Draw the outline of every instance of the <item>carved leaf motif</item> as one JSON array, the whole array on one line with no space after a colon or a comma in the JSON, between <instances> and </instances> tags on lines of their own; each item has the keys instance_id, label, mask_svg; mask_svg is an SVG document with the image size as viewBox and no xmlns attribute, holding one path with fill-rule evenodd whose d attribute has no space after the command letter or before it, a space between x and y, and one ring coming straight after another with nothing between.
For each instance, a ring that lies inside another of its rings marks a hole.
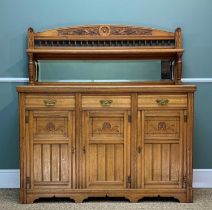
<instances>
[{"instance_id":1,"label":"carved leaf motif","mask_svg":"<svg viewBox=\"0 0 212 210\"><path fill-rule=\"evenodd\" d=\"M46 126L46 130L49 132L55 131L55 125L51 122L49 122Z\"/></svg>"},{"instance_id":2,"label":"carved leaf motif","mask_svg":"<svg viewBox=\"0 0 212 210\"><path fill-rule=\"evenodd\" d=\"M115 134L118 133L116 134L120 133L119 126L110 126L112 125L108 122L105 122L103 123L101 128L97 128L94 132L99 133L111 133Z\"/></svg>"},{"instance_id":3,"label":"carved leaf motif","mask_svg":"<svg viewBox=\"0 0 212 210\"><path fill-rule=\"evenodd\" d=\"M104 122L102 128L103 129L111 129L111 124L108 122Z\"/></svg>"},{"instance_id":4,"label":"carved leaf motif","mask_svg":"<svg viewBox=\"0 0 212 210\"><path fill-rule=\"evenodd\" d=\"M159 122L158 125L158 130L164 130L165 132L166 128L166 123L164 122Z\"/></svg>"},{"instance_id":5,"label":"carved leaf motif","mask_svg":"<svg viewBox=\"0 0 212 210\"><path fill-rule=\"evenodd\" d=\"M43 133L50 133L63 134L64 132L64 127L62 126L58 126L58 127L52 122L48 122L44 128L41 128L43 129L38 132Z\"/></svg>"},{"instance_id":6,"label":"carved leaf motif","mask_svg":"<svg viewBox=\"0 0 212 210\"><path fill-rule=\"evenodd\" d=\"M177 128L175 123L171 122L165 123L167 122L156 122L152 121L154 122L148 122L148 126L147 133L151 134L166 133L173 134L177 132Z\"/></svg>"},{"instance_id":7,"label":"carved leaf motif","mask_svg":"<svg viewBox=\"0 0 212 210\"><path fill-rule=\"evenodd\" d=\"M148 29L145 29L137 27L138 28L134 27L115 27L115 26L111 28L111 34L114 35L152 35L152 30Z\"/></svg>"},{"instance_id":8,"label":"carved leaf motif","mask_svg":"<svg viewBox=\"0 0 212 210\"><path fill-rule=\"evenodd\" d=\"M84 27L80 28L74 28L62 29L58 30L58 34L61 35L97 35L99 34L98 29L98 27Z\"/></svg>"}]
</instances>

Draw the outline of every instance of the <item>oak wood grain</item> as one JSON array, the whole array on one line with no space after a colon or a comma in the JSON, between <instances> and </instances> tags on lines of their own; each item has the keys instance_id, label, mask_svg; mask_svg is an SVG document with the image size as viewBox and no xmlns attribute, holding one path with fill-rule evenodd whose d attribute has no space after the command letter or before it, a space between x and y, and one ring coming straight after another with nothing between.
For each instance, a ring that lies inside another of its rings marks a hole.
<instances>
[{"instance_id":1,"label":"oak wood grain","mask_svg":"<svg viewBox=\"0 0 212 210\"><path fill-rule=\"evenodd\" d=\"M182 44L182 33L180 27L172 32L137 26L122 26L106 25L76 26L54 29L36 33L31 27L28 31L28 61L29 85L16 87L19 94L20 150L20 169L21 173L20 198L20 203L31 203L41 197L67 197L80 202L89 197L125 197L133 203L144 197L175 197L181 202L192 202L192 152L194 99L195 85L189 85L181 83L182 71L182 56L184 50ZM35 62L42 59L55 60L101 60L125 60L164 59L174 63L173 77L169 81L163 80L155 82L113 82L93 83L79 82L75 83L47 82L43 83L38 81Z\"/></svg>"}]
</instances>

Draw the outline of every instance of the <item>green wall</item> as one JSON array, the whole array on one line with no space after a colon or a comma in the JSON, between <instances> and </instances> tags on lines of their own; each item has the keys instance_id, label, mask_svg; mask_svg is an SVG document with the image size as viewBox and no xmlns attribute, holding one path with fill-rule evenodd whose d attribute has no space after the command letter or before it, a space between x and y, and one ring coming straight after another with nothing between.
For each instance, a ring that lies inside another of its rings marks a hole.
<instances>
[{"instance_id":1,"label":"green wall","mask_svg":"<svg viewBox=\"0 0 212 210\"><path fill-rule=\"evenodd\" d=\"M182 27L185 51L184 58L184 77L189 78L212 78L211 64L212 50L211 36L212 32L211 22L212 18L212 0L179 0L175 1L165 0L115 0L91 0L87 1L83 0L62 0L58 1L42 0L21 0L17 1L7 0L0 0L0 78L9 77L27 77L27 60L25 51L27 43L26 41L27 29L30 25L37 31L59 27L74 25L97 24L122 24L147 26L172 31L178 26ZM17 95L15 90L15 86L21 83L0 83L0 169L15 169L19 167L18 160L18 120ZM212 100L211 94L212 90L212 83L199 83L195 101L195 124L194 147L194 168L212 168L212 155L211 151L212 145L212 130L210 127Z\"/></svg>"}]
</instances>

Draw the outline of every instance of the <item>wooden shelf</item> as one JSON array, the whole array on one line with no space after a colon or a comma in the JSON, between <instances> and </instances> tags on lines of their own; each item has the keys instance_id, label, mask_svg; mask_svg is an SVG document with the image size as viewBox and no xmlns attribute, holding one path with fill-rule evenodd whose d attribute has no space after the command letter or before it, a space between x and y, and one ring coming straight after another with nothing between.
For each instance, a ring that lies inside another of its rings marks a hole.
<instances>
[{"instance_id":1,"label":"wooden shelf","mask_svg":"<svg viewBox=\"0 0 212 210\"><path fill-rule=\"evenodd\" d=\"M109 60L113 59L109 56L115 56L114 59L144 59L148 58L153 59L164 58L168 58L176 56L177 53L182 53L185 51L182 49L147 49L149 48L143 49L138 49L140 48L135 49L123 48L125 49L108 48L104 47L106 48L96 49L91 49L93 48L85 49L77 49L73 48L63 49L28 49L27 52L29 53L33 53L36 58L39 59L49 59L53 58L58 57L58 59L77 59L77 55L81 59L104 59Z\"/></svg>"},{"instance_id":2,"label":"wooden shelf","mask_svg":"<svg viewBox=\"0 0 212 210\"><path fill-rule=\"evenodd\" d=\"M42 32L36 32L31 28L28 29L28 47L27 51L29 58L29 84L37 84L35 61L38 60L165 60L171 62L171 66L174 62L174 69L173 80L175 84L180 83L182 72L182 55L184 51L182 47L182 38L181 29L177 28L174 33L150 28L134 26L104 25L90 25L88 26L75 26L44 31Z\"/></svg>"}]
</instances>

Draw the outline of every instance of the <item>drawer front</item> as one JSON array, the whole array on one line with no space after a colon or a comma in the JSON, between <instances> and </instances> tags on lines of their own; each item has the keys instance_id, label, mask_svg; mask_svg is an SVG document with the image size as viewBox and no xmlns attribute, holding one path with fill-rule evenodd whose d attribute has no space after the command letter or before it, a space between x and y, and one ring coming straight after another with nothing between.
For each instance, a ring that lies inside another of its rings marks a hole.
<instances>
[{"instance_id":1,"label":"drawer front","mask_svg":"<svg viewBox=\"0 0 212 210\"><path fill-rule=\"evenodd\" d=\"M25 101L26 108L33 108L37 107L44 108L74 108L75 106L75 97L73 96L64 96L46 95L41 95L43 96L37 95L29 95L31 96L26 96Z\"/></svg>"},{"instance_id":2,"label":"drawer front","mask_svg":"<svg viewBox=\"0 0 212 210\"><path fill-rule=\"evenodd\" d=\"M130 108L131 106L131 97L129 96L82 96L82 107L85 108Z\"/></svg>"},{"instance_id":3,"label":"drawer front","mask_svg":"<svg viewBox=\"0 0 212 210\"><path fill-rule=\"evenodd\" d=\"M167 95L163 94L165 95L139 95L138 98L138 107L141 108L160 108L167 107L186 108L187 106L187 95Z\"/></svg>"}]
</instances>

